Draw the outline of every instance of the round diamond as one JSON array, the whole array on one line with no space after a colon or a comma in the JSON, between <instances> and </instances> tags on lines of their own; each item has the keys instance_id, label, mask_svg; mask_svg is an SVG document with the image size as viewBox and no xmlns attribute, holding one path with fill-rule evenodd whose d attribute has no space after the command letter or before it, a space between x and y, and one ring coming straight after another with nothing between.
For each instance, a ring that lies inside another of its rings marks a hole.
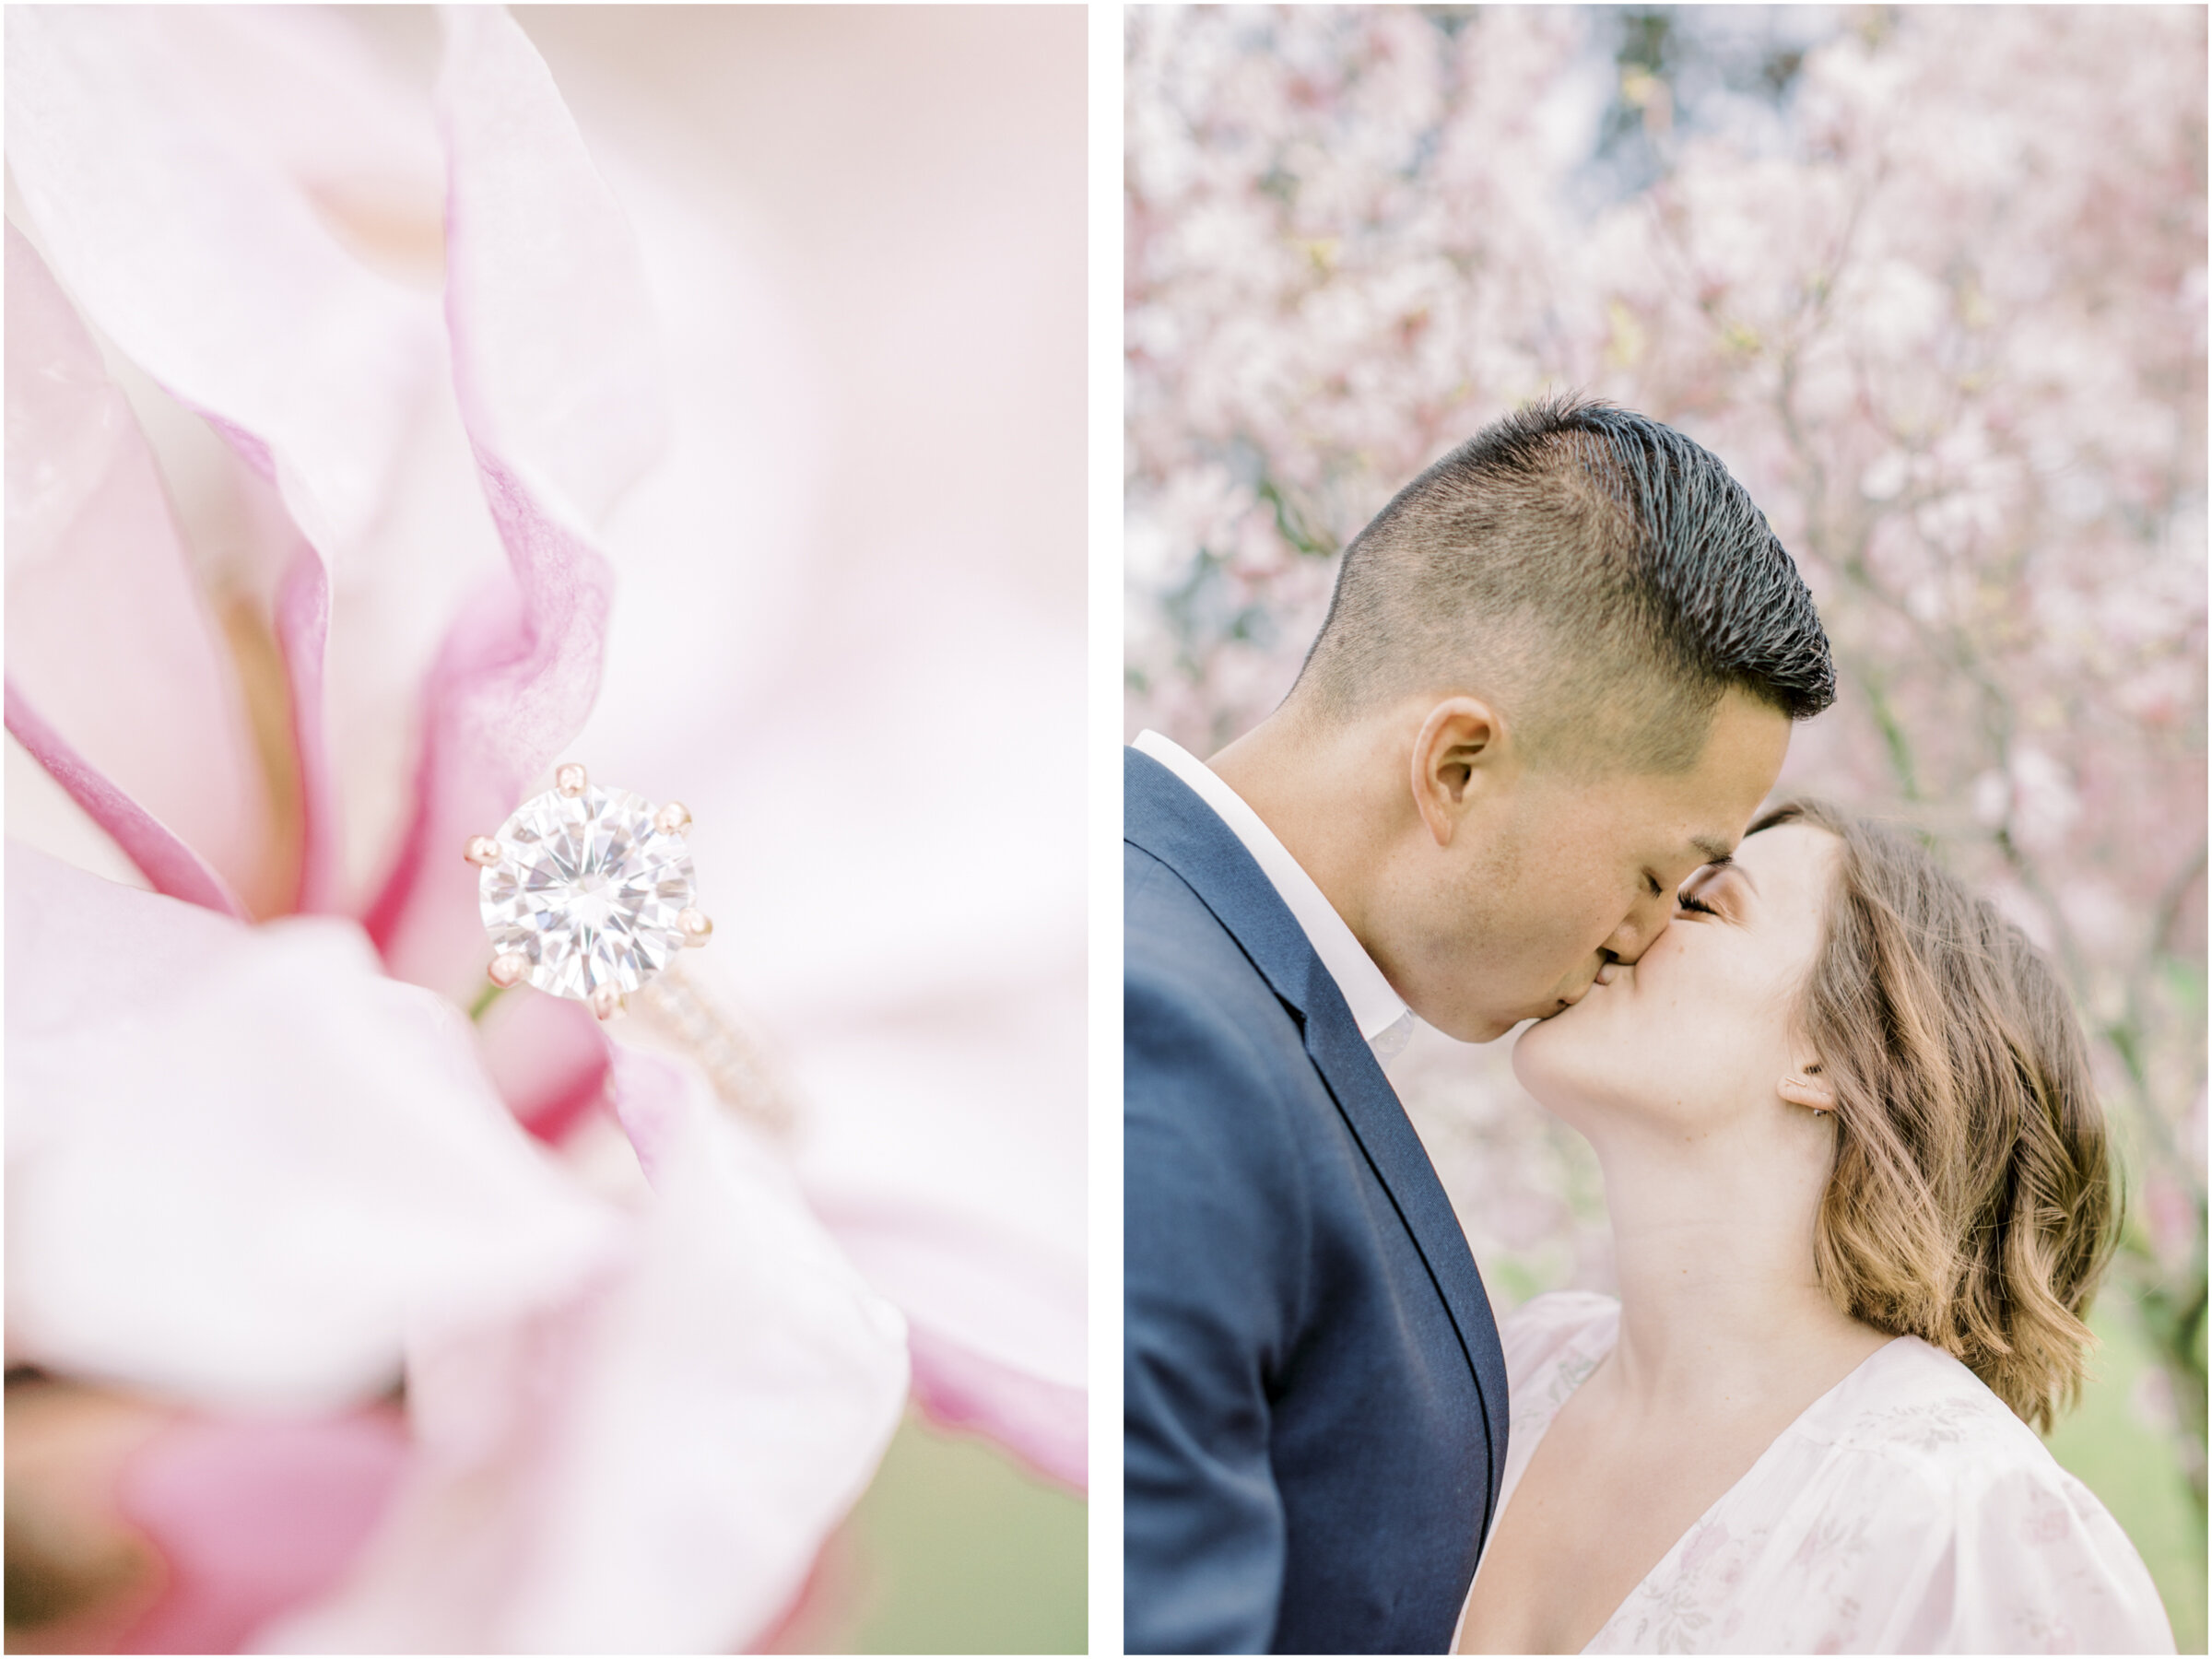
<instances>
[{"instance_id":1,"label":"round diamond","mask_svg":"<svg viewBox=\"0 0 2212 1659\"><path fill-rule=\"evenodd\" d=\"M589 787L573 798L550 791L525 803L498 831L500 859L484 869L480 880L481 913L496 952L524 956L528 982L544 992L583 1000L603 984L627 994L661 971L684 944L678 915L694 902L694 870L684 838L655 828L653 806L633 793Z\"/></svg>"}]
</instances>

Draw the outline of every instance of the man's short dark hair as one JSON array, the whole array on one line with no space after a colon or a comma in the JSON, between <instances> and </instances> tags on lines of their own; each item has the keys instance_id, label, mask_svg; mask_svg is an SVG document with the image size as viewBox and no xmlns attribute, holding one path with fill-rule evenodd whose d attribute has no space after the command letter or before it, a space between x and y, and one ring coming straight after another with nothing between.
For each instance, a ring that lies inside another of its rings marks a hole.
<instances>
[{"instance_id":1,"label":"man's short dark hair","mask_svg":"<svg viewBox=\"0 0 2212 1659\"><path fill-rule=\"evenodd\" d=\"M1363 530L1345 554L1329 612L1292 694L1324 715L1348 717L1405 695L1484 686L1511 702L1520 741L1535 758L1677 771L1696 763L1724 693L1735 688L1794 720L1811 717L1834 701L1834 677L1827 639L1805 583L1759 510L1716 456L1667 426L1602 402L1563 397L1535 402L1493 423L1410 483Z\"/></svg>"}]
</instances>

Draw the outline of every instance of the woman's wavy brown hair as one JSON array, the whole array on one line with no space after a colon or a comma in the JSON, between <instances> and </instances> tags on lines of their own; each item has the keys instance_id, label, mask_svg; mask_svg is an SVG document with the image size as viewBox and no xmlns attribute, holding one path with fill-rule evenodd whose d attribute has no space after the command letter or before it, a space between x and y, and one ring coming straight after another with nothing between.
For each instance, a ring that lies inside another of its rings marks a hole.
<instances>
[{"instance_id":1,"label":"woman's wavy brown hair","mask_svg":"<svg viewBox=\"0 0 2212 1659\"><path fill-rule=\"evenodd\" d=\"M2093 1338L2082 1318L2116 1237L2118 1201L2104 1125L2078 1021L2064 985L2024 935L1909 839L1815 800L1794 800L1761 817L1751 831L1794 821L1828 830L1841 845L1821 947L1803 997L1800 1022L1835 1093L1836 1160L1816 1223L1818 1276L1837 1307L1880 1330L1916 1335L1959 1358L2025 1420L2045 1432L2077 1395Z\"/></svg>"}]
</instances>

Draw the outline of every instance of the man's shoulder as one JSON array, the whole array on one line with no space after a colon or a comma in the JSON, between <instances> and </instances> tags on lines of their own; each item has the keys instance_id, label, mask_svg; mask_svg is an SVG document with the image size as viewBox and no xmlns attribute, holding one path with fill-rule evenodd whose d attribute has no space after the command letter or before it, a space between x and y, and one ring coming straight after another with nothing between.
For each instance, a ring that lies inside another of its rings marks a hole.
<instances>
[{"instance_id":1,"label":"man's shoulder","mask_svg":"<svg viewBox=\"0 0 2212 1659\"><path fill-rule=\"evenodd\" d=\"M1196 931L1227 932L1188 880L1160 855L1133 841L1124 841L1124 931L1134 937L1161 935L1175 936Z\"/></svg>"},{"instance_id":2,"label":"man's shoulder","mask_svg":"<svg viewBox=\"0 0 2212 1659\"><path fill-rule=\"evenodd\" d=\"M1247 1132L1298 1117L1328 1097L1318 1071L1306 1051L1302 1028L1226 926L1171 869L1141 849L1130 846L1124 917L1124 1036L1126 1108L1134 1116L1166 1115L1189 1133L1199 1120L1239 1121Z\"/></svg>"},{"instance_id":3,"label":"man's shoulder","mask_svg":"<svg viewBox=\"0 0 2212 1659\"><path fill-rule=\"evenodd\" d=\"M1296 1025L1235 935L1184 878L1158 856L1133 843L1124 845L1124 988L1133 1002L1155 995L1217 1009L1245 1023L1261 1015L1293 1030Z\"/></svg>"}]
</instances>

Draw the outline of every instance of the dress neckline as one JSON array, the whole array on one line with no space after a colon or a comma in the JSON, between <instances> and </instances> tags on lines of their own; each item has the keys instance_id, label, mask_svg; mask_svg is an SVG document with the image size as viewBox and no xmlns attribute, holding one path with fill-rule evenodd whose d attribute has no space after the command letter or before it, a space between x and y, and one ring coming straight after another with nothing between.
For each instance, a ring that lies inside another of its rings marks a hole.
<instances>
[{"instance_id":1,"label":"dress neckline","mask_svg":"<svg viewBox=\"0 0 2212 1659\"><path fill-rule=\"evenodd\" d=\"M1774 1436L1740 1477L1691 1522L1606 1617L1580 1652L1586 1653L1605 1636L1654 1579L1672 1565L1696 1534L1711 1524L1775 1454L1779 1446L1856 1380L1880 1358L1917 1339L1900 1334L1877 1348L1809 1404ZM1553 1423L1596 1367L1618 1345L1619 1304L1614 1300L1606 1314L1570 1336L1568 1345L1577 1359L1588 1361L1569 1389L1538 1421L1535 1436L1501 1489L1488 1537L1494 1540L1522 1479ZM1483 1561L1478 1559L1475 1578L1471 1580L1453 1637L1451 1651L1458 1653L1466 1613ZM1520 1424L1509 1417L1509 1441ZM1602 1344L1588 1341L1593 1334L1603 1332Z\"/></svg>"}]
</instances>

